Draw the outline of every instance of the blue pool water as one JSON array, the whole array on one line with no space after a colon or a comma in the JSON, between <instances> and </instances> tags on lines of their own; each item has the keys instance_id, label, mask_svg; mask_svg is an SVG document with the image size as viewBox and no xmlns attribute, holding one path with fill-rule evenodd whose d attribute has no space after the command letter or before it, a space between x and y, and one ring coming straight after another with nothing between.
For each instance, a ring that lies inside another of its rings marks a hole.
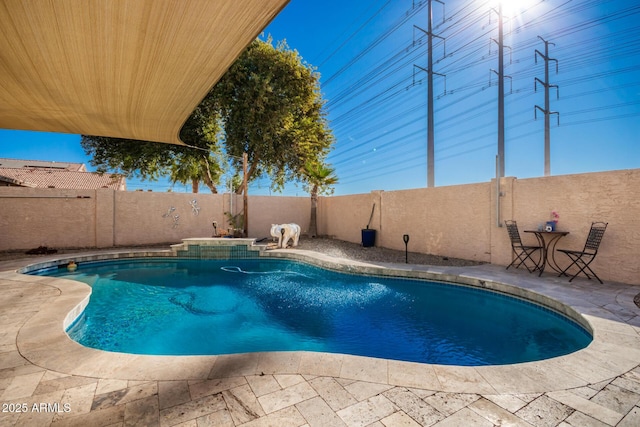
<instances>
[{"instance_id":1,"label":"blue pool water","mask_svg":"<svg viewBox=\"0 0 640 427\"><path fill-rule=\"evenodd\" d=\"M349 354L428 363L471 366L505 364L544 359L570 353L587 346L593 337L575 323L545 308L500 294L462 286L413 280L342 274L296 262L280 260L157 260L83 263L74 274L62 269L44 271L38 274L62 276L87 283L92 287L91 299L84 312L66 331L72 338L83 345L104 350L141 354L172 355L209 355L265 351L306 350Z\"/></svg>"}]
</instances>

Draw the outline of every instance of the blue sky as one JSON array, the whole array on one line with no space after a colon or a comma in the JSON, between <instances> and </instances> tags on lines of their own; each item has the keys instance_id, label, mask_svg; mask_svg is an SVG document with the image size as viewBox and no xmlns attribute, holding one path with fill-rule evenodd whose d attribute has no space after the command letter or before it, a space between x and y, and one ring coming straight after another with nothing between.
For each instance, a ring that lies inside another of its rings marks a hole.
<instances>
[{"instance_id":1,"label":"blue sky","mask_svg":"<svg viewBox=\"0 0 640 427\"><path fill-rule=\"evenodd\" d=\"M630 0L528 0L508 3L520 12L505 20L505 87L505 175L525 178L544 175L544 120L540 111L534 120L535 105L544 107L544 89L539 83L535 91L534 78L544 81L544 61L534 51L545 51L540 37L550 42L549 56L558 60L558 74L552 61L548 83L559 86L550 90L550 110L560 114L551 116L551 175L634 168L640 166L640 5ZM286 39L290 47L299 51L304 60L318 69L336 144L328 160L335 168L340 181L334 194L347 194L426 187L427 95L426 73L420 70L427 67L426 39L418 27L427 29L426 0L356 0L348 2L332 0L292 0L264 32L277 40ZM446 0L443 4L433 1L434 65L435 81L435 185L440 186L489 181L494 175L497 150L497 78L492 71L498 68L497 44L497 15L494 0ZM79 146L79 136L2 130L0 134L0 157L82 162L90 162ZM167 191L167 182L142 183L129 179L127 187ZM250 194L269 194L269 181L260 180L250 187ZM283 194L307 196L300 186L289 185ZM185 191L181 185L173 191Z\"/></svg>"}]
</instances>

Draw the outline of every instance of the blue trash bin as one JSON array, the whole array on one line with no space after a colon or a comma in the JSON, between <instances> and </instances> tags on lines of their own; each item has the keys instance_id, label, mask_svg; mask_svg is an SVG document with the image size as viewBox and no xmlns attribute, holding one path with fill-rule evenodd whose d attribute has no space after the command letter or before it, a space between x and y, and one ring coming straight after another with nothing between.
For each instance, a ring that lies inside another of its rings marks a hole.
<instances>
[{"instance_id":1,"label":"blue trash bin","mask_svg":"<svg viewBox=\"0 0 640 427\"><path fill-rule=\"evenodd\" d=\"M361 230L362 236L362 246L365 247L373 247L375 244L376 230L372 229L363 229Z\"/></svg>"}]
</instances>

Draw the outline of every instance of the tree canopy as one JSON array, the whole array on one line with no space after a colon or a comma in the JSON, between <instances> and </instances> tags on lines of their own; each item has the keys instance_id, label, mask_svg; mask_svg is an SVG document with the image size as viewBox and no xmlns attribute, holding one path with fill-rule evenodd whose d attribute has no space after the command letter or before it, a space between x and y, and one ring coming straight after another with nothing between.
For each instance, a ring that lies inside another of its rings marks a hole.
<instances>
[{"instance_id":1,"label":"tree canopy","mask_svg":"<svg viewBox=\"0 0 640 427\"><path fill-rule=\"evenodd\" d=\"M275 47L268 41L255 40L243 53L213 89L213 96L219 106L224 129L224 147L237 164L243 152L247 152L249 165L248 182L266 174L271 180L273 191L281 190L286 181L303 179L302 171L306 162L321 160L327 155L333 141L333 136L329 128L323 107L324 103L320 91L319 76L312 67L303 62L297 51L290 50L284 41Z\"/></svg>"},{"instance_id":2,"label":"tree canopy","mask_svg":"<svg viewBox=\"0 0 640 427\"><path fill-rule=\"evenodd\" d=\"M87 154L92 156L90 163L97 168L98 172L114 171L128 177L136 176L146 180L155 180L162 176L169 176L172 183L192 183L193 191L197 192L199 182L204 182L215 194L223 169L223 163L220 157L220 147L218 142L219 122L209 103L203 102L194 111L181 130L180 137L188 146L106 137L82 135L81 146Z\"/></svg>"},{"instance_id":3,"label":"tree canopy","mask_svg":"<svg viewBox=\"0 0 640 427\"><path fill-rule=\"evenodd\" d=\"M181 140L186 144L199 149L180 146L82 135L82 145L86 153L92 156L91 164L102 170L111 169L129 176L139 176L144 179L154 179L168 174L173 182L204 182L214 191L222 173L224 162L220 155L226 156L237 170L241 169L242 153L247 152L249 161L248 182L263 176L270 178L272 191L281 191L287 181L305 180L305 163L322 163L333 143L333 135L328 125L319 83L319 76L313 67L303 61L297 51L290 49L284 41L273 46L271 38L252 42L209 93L185 123L180 134Z\"/></svg>"}]
</instances>

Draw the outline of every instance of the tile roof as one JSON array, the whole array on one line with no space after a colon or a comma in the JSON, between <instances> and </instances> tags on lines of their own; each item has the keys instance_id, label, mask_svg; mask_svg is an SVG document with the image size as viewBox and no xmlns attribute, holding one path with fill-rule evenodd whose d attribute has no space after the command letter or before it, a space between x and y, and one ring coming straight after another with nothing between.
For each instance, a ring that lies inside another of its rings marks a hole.
<instances>
[{"instance_id":1,"label":"tile roof","mask_svg":"<svg viewBox=\"0 0 640 427\"><path fill-rule=\"evenodd\" d=\"M86 166L82 163L56 162L54 161L29 160L5 158L0 158L0 168L46 168L50 169L74 171L86 172Z\"/></svg>"},{"instance_id":2,"label":"tile roof","mask_svg":"<svg viewBox=\"0 0 640 427\"><path fill-rule=\"evenodd\" d=\"M0 167L0 182L4 182L20 186L36 188L88 189L110 188L116 190L126 190L126 182L124 177L116 174L102 174L91 172L46 169L40 168L12 168Z\"/></svg>"}]
</instances>

